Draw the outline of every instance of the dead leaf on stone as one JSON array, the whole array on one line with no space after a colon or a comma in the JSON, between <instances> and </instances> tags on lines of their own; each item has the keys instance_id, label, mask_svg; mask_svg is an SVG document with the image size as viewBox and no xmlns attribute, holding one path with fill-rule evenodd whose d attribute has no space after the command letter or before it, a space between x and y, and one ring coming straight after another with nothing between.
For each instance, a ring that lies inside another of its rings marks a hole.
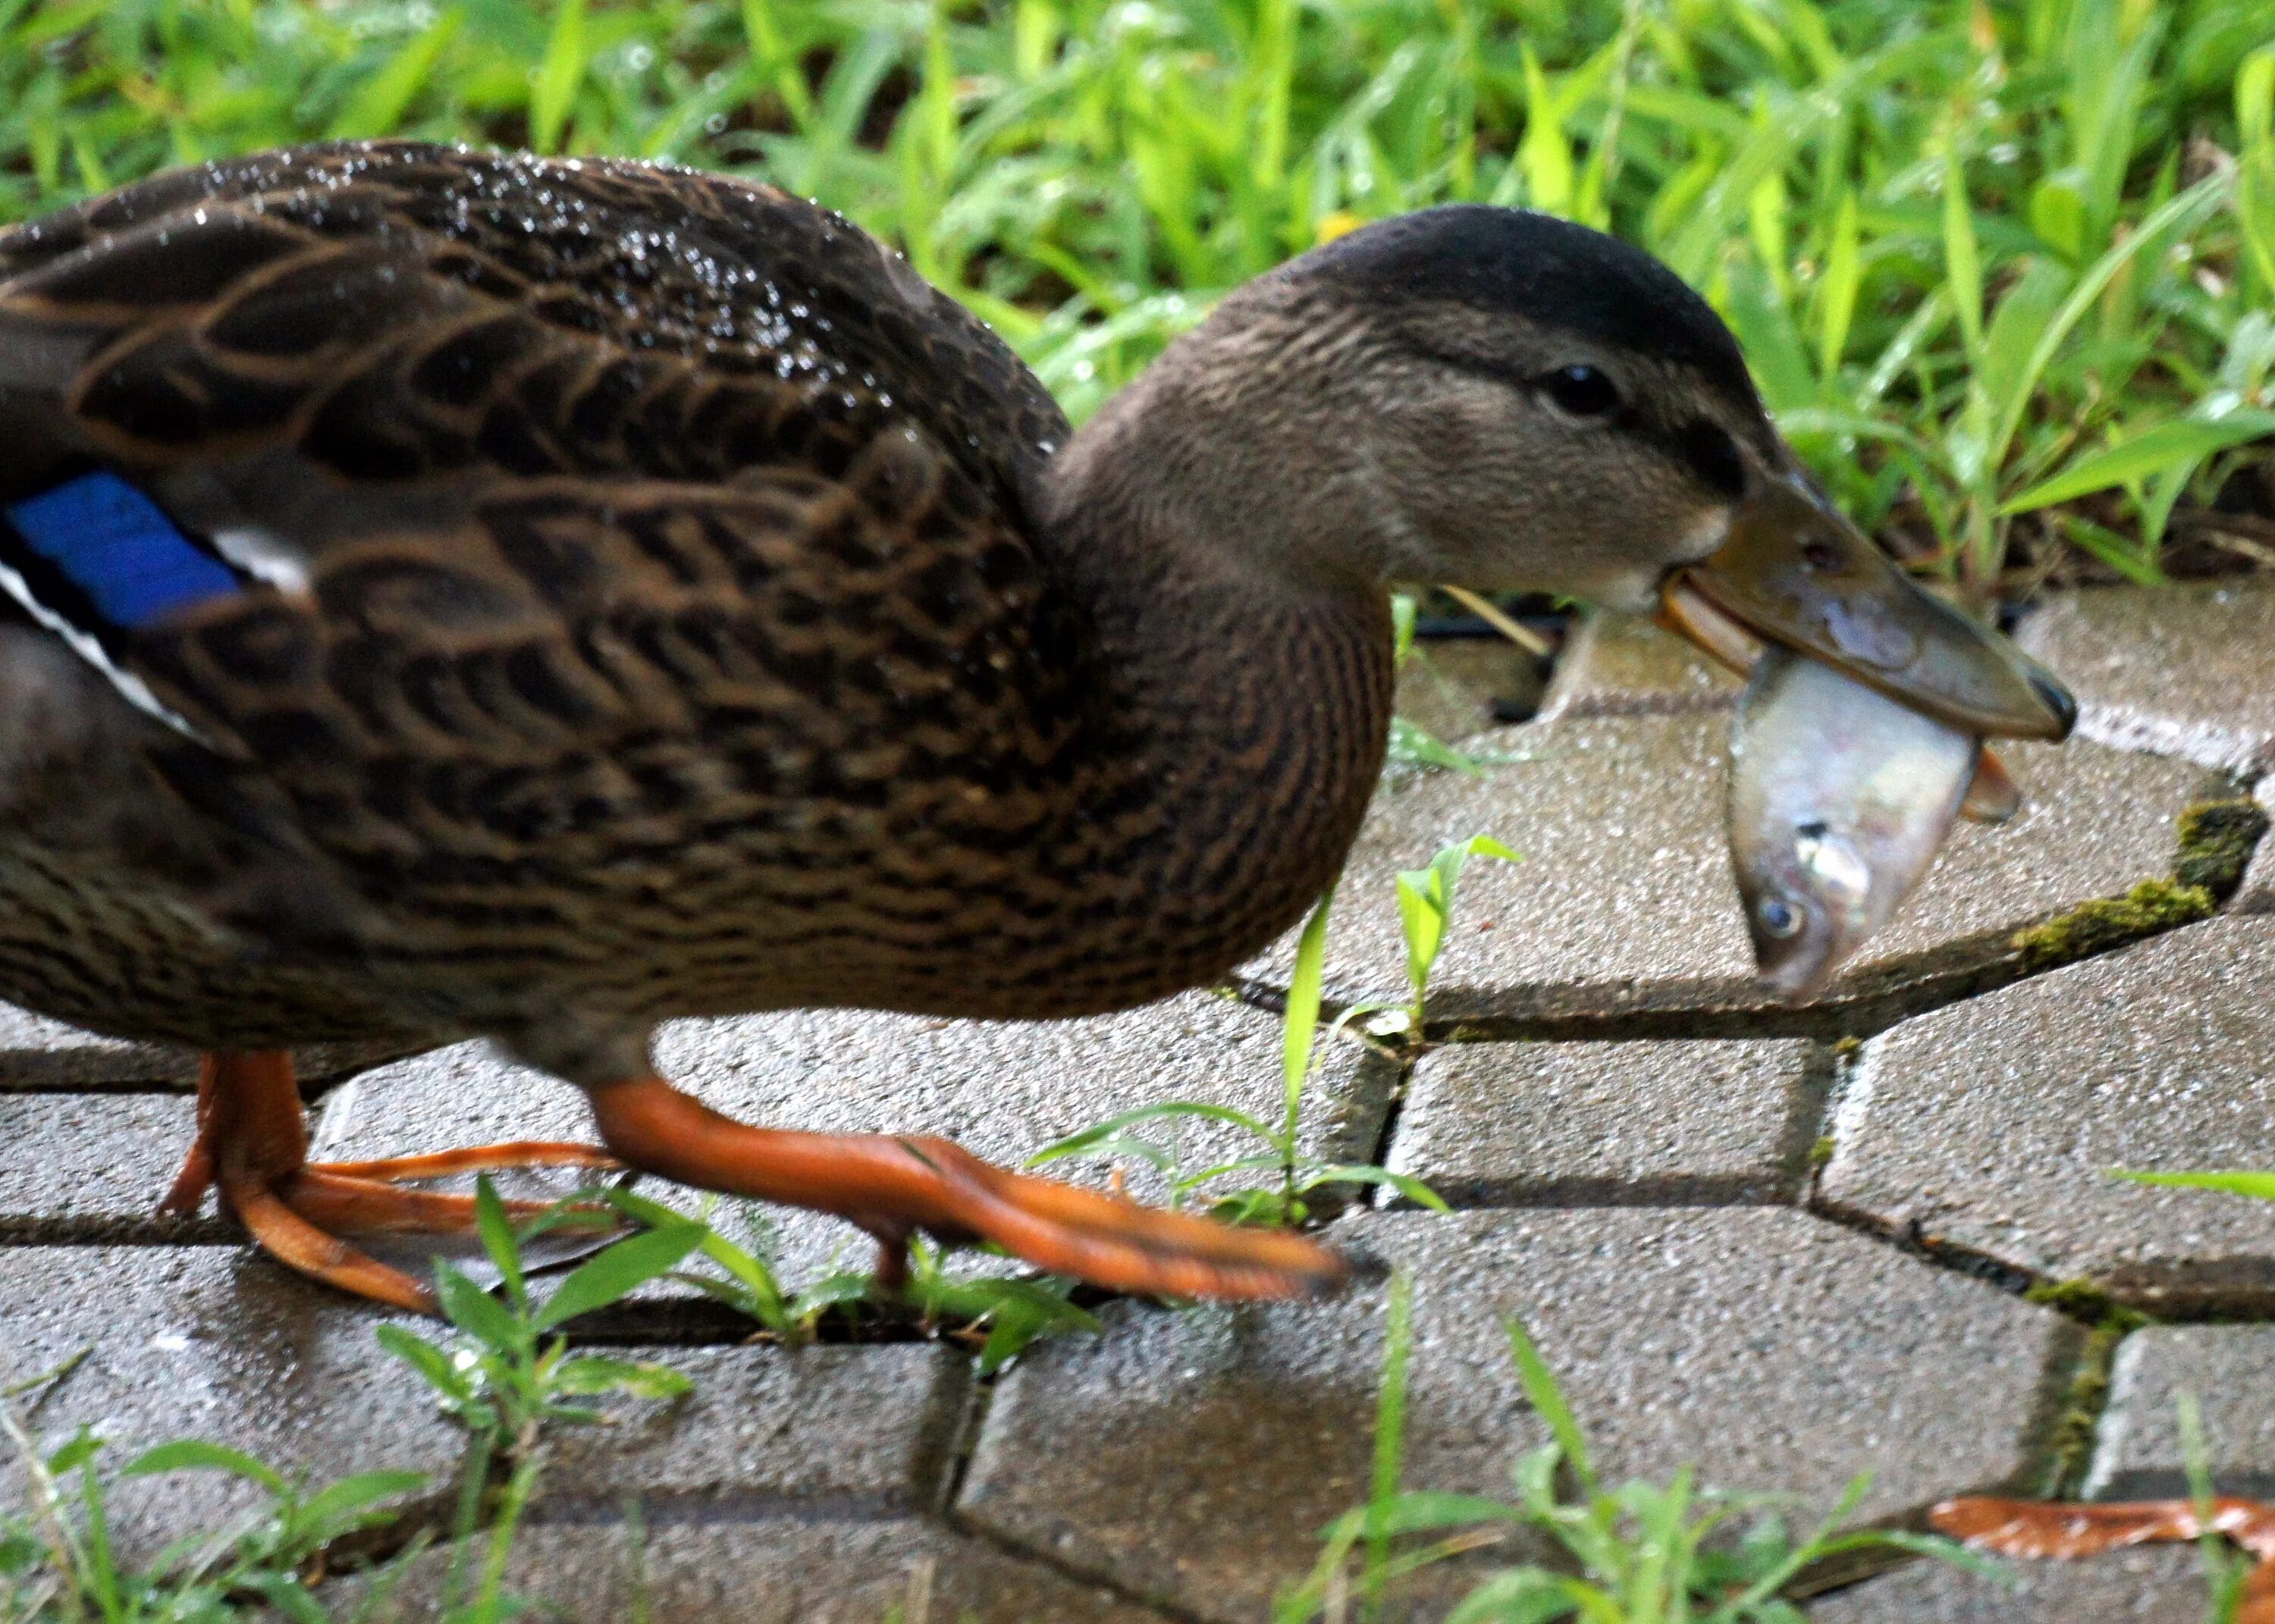
<instances>
[{"instance_id":1,"label":"dead leaf on stone","mask_svg":"<svg viewBox=\"0 0 2275 1624\"><path fill-rule=\"evenodd\" d=\"M2182 1499L2126 1502L2056 1502L1984 1497L1960 1497L1932 1507L1928 1519L1937 1530L1974 1546L2012 1557L2081 1558L2144 1543L2192 1541L2210 1533L2223 1536L2257 1560L2241 1591L2234 1624L2275 1624L2275 1505L2230 1496L2211 1500L2207 1516L2193 1500Z\"/></svg>"}]
</instances>

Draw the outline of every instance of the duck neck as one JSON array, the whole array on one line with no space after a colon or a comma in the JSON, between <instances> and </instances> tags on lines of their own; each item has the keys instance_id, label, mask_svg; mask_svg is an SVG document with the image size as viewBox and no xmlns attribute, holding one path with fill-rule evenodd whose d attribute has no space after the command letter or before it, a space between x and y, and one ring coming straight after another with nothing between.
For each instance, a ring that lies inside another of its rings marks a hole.
<instances>
[{"instance_id":1,"label":"duck neck","mask_svg":"<svg viewBox=\"0 0 2275 1624\"><path fill-rule=\"evenodd\" d=\"M1045 471L1034 505L1053 570L1087 624L1090 734L1069 853L1097 895L1111 885L1115 973L1142 971L1159 981L1145 996L1219 978L1298 921L1339 872L1381 770L1392 701L1392 641L1387 593L1347 503L1339 516L1258 468L1241 467L1240 442L1210 436L1206 415L1139 385L1103 413Z\"/></svg>"}]
</instances>

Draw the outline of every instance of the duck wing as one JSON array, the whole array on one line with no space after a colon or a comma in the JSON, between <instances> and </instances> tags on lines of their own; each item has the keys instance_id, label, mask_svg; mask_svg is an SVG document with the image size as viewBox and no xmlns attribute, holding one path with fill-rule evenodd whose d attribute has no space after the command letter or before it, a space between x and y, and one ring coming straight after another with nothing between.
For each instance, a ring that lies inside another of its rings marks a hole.
<instances>
[{"instance_id":1,"label":"duck wing","mask_svg":"<svg viewBox=\"0 0 2275 1624\"><path fill-rule=\"evenodd\" d=\"M162 771L184 797L230 818L261 799L375 897L475 911L631 865L652 888L723 838L744 871L782 872L879 847L894 830L979 809L994 842L1017 841L1043 812L1035 796L1004 796L1055 758L1073 725L1071 628L1032 543L1024 492L1068 427L1042 387L994 335L851 223L767 186L628 162L533 160L393 142L324 146L177 171L0 237L0 586L166 730Z\"/></svg>"}]
</instances>

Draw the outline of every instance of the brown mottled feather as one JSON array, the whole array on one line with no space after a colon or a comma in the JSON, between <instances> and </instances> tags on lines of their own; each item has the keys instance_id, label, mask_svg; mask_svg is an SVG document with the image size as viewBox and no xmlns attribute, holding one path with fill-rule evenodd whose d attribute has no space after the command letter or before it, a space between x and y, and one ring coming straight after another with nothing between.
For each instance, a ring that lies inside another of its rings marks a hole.
<instances>
[{"instance_id":1,"label":"brown mottled feather","mask_svg":"<svg viewBox=\"0 0 2275 1624\"><path fill-rule=\"evenodd\" d=\"M986 1015L1070 1014L1135 1003L1220 973L1289 925L1331 874L1362 811L1386 726L1387 638L1372 616L1349 625L1209 595L1142 559L1119 561L1116 593L1087 591L1107 540L1042 533L1035 480L1068 426L1004 344L847 221L760 185L628 163L546 162L389 143L313 148L173 173L0 237L0 502L92 462L119 470L199 532L273 537L306 571L117 638L111 653L196 734L194 742L140 715L26 623L0 628L0 691L21 696L0 758L0 994L103 1029L231 1050L372 1036L430 1039L490 1031L586 1081L624 1070L655 1020L682 1014L826 1003ZM1274 646L1274 692L1222 680L1256 646ZM1129 604L1176 604L1170 634Z\"/></svg>"}]
</instances>

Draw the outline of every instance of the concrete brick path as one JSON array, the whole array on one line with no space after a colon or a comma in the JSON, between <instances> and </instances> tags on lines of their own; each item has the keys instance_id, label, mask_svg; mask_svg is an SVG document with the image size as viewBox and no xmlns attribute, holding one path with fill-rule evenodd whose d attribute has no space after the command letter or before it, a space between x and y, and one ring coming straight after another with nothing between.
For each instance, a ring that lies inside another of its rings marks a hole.
<instances>
[{"instance_id":1,"label":"concrete brick path","mask_svg":"<svg viewBox=\"0 0 2275 1624\"><path fill-rule=\"evenodd\" d=\"M2220 1488L2275 1493L2275 1205L2111 1180L2108 1169L2275 1166L2275 842L2219 916L2049 971L2016 949L2015 933L2174 869L2182 812L2275 768L2275 585L2254 581L2080 595L2040 610L2023 638L2081 690L2083 737L2011 752L2031 808L2004 829L1964 828L1898 922L1815 1006L1778 1008L1755 989L1722 844L1722 759L1734 689L1651 629L1606 620L1576 632L1534 723L1489 725L1507 660L1464 649L1404 691L1497 764L1487 774L1394 774L1352 857L1329 950L1333 1000L1397 997L1403 971L1390 876L1449 841L1489 833L1526 855L1467 872L1418 1056L1335 1039L1306 1119L1314 1151L1387 1163L1431 1182L1458 1210L1353 1209L1329 1230L1353 1254L1414 1271L1417 1329L1406 1462L1410 1485L1493 1493L1545 1431L1515 1383L1502 1323L1520 1316L1561 1375L1606 1476L1665 1477L1688 1462L1717 1488L1788 1493L1804 1521L1869 1472L1863 1517L1900 1521L1961 1491L2165 1495L2183 1481L2176 1398L2196 1394ZM621 1405L613 1426L563 1432L510 1582L571 1619L683 1620L1256 1620L1317 1552L1319 1526L1364 1496L1383 1341L1379 1283L1327 1302L1251 1311L1110 1303L1101 1335L1054 1339L992 1380L952 1343L737 1346L735 1327L674 1291L650 1291L606 1328L697 1379L684 1406ZM207 1436L323 1478L385 1464L450 1479L464 1439L372 1339L383 1315L296 1280L245 1250L227 1220L152 1216L190 1131L192 1060L0 1011L0 1386L93 1349L31 1412L48 1440L94 1424L119 1459L164 1437ZM662 1038L661 1068L723 1110L802 1127L941 1132L1009 1159L1112 1113L1174 1097L1276 1110L1286 944L1244 969L1237 999L1197 993L1103 1021L1026 1026L815 1013L682 1024ZM584 1130L575 1091L467 1046L419 1056L308 1055L319 1153L360 1157ZM2201 1617L2194 1554L2163 1549L2022 1569L2013 1589L1921 1563L1865 1577L1810 1604L1825 1624L1985 1624ZM141 1553L227 1515L232 1490L172 1476L121 1485L116 1534ZM841 1226L786 1214L777 1237L794 1277L865 1255ZM1402 1618L1435 1619L1482 1568L1476 1560L1406 1597ZM440 1581L430 1556L389 1604L417 1619ZM1234 1147L1216 1129L1187 1126L1178 1148L1197 1167ZM2113 1306L2152 1322L2114 1335Z\"/></svg>"}]
</instances>

